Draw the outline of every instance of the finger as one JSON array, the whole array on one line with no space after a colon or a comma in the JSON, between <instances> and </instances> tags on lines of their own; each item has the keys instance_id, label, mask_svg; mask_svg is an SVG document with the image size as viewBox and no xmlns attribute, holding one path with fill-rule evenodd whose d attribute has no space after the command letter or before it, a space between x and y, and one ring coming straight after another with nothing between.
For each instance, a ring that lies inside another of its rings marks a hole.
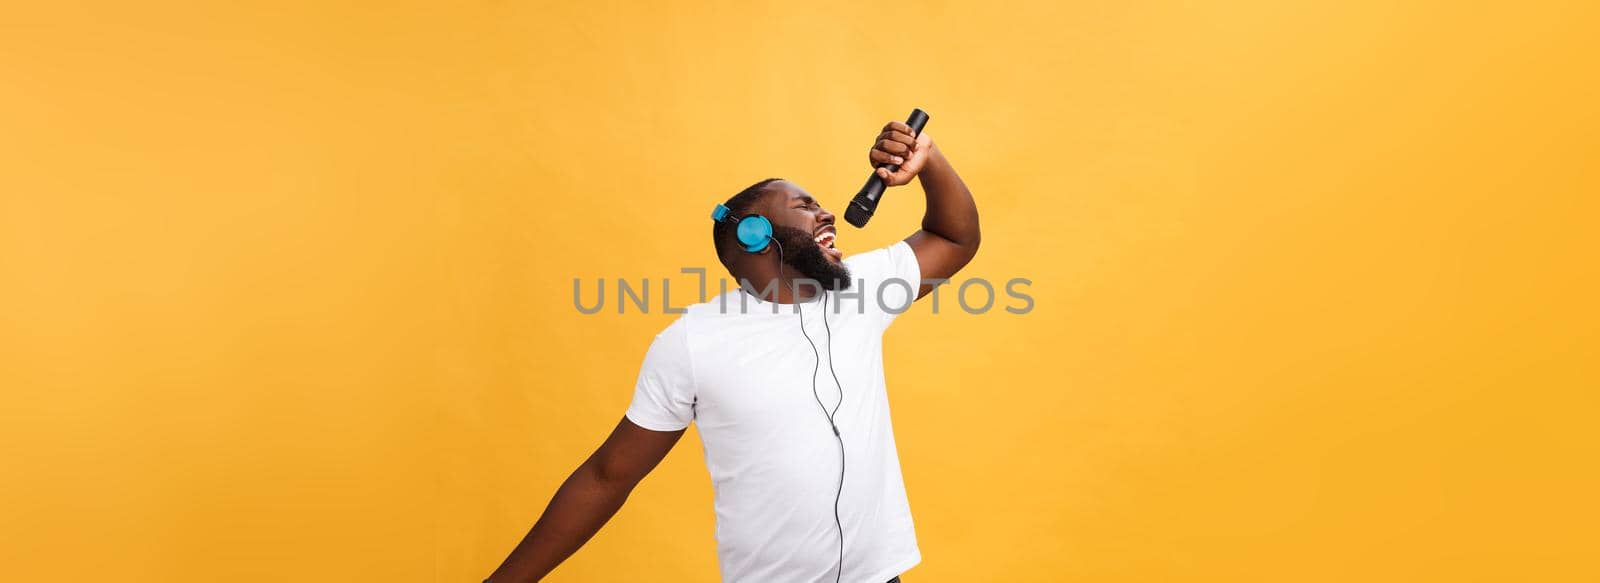
<instances>
[{"instance_id":1,"label":"finger","mask_svg":"<svg viewBox=\"0 0 1600 583\"><path fill-rule=\"evenodd\" d=\"M875 173L880 177L887 186L899 186L908 183L912 177L903 171L897 172L889 172L886 167L880 167L875 169Z\"/></svg>"},{"instance_id":2,"label":"finger","mask_svg":"<svg viewBox=\"0 0 1600 583\"><path fill-rule=\"evenodd\" d=\"M872 149L869 154L869 160L874 164L903 164L905 159L901 156L893 154L877 149Z\"/></svg>"},{"instance_id":3,"label":"finger","mask_svg":"<svg viewBox=\"0 0 1600 583\"><path fill-rule=\"evenodd\" d=\"M883 140L887 139L903 143L915 149L917 138L906 133L895 131L885 131L879 135L878 139Z\"/></svg>"},{"instance_id":4,"label":"finger","mask_svg":"<svg viewBox=\"0 0 1600 583\"><path fill-rule=\"evenodd\" d=\"M885 151L891 154L900 155L907 155L910 151L910 146L904 143L887 139L880 139L876 144L875 149Z\"/></svg>"},{"instance_id":5,"label":"finger","mask_svg":"<svg viewBox=\"0 0 1600 583\"><path fill-rule=\"evenodd\" d=\"M885 131L896 131L908 134L914 134L915 132L905 123L897 121L891 121L884 127Z\"/></svg>"}]
</instances>

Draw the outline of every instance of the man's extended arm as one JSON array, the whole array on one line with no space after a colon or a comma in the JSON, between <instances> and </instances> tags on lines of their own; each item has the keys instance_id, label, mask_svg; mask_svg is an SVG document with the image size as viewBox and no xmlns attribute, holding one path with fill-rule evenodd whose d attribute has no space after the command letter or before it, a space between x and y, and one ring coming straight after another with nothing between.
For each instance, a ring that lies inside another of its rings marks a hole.
<instances>
[{"instance_id":1,"label":"man's extended arm","mask_svg":"<svg viewBox=\"0 0 1600 583\"><path fill-rule=\"evenodd\" d=\"M975 256L981 240L977 208L971 192L927 133L912 137L910 128L897 120L885 126L868 158L874 164L900 164L899 170L893 174L881 167L875 170L888 186L902 185L919 175L926 195L926 208L921 229L905 239L917 256L923 281L949 279ZM921 285L918 297L928 294L934 288L932 283Z\"/></svg>"},{"instance_id":2,"label":"man's extended arm","mask_svg":"<svg viewBox=\"0 0 1600 583\"><path fill-rule=\"evenodd\" d=\"M558 490L530 531L489 579L494 583L530 583L542 578L589 540L620 508L639 481L654 468L682 436L684 430L661 432L643 429L624 418L600 448L572 473Z\"/></svg>"}]
</instances>

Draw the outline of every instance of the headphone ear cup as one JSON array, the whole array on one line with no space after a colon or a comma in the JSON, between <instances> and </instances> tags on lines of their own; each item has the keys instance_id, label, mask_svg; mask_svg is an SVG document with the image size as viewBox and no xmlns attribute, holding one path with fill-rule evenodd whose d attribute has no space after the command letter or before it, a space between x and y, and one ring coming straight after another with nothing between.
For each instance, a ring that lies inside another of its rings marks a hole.
<instances>
[{"instance_id":1,"label":"headphone ear cup","mask_svg":"<svg viewBox=\"0 0 1600 583\"><path fill-rule=\"evenodd\" d=\"M736 227L737 239L747 252L756 253L764 251L768 246L773 234L773 226L768 219L760 215L750 215L740 219Z\"/></svg>"}]
</instances>

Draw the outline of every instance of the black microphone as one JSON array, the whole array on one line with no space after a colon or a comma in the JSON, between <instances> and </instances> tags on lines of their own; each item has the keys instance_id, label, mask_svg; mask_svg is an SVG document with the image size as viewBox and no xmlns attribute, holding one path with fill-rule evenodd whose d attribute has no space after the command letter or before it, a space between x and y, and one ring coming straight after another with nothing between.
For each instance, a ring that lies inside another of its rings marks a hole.
<instances>
[{"instance_id":1,"label":"black microphone","mask_svg":"<svg viewBox=\"0 0 1600 583\"><path fill-rule=\"evenodd\" d=\"M849 224L862 229L874 214L885 190L883 179L874 171L858 194L850 202L845 212L845 219ZM911 129L914 137L919 136L929 119L928 114L919 108L913 110L906 123ZM898 172L899 164L889 164L885 166L890 173Z\"/></svg>"}]
</instances>

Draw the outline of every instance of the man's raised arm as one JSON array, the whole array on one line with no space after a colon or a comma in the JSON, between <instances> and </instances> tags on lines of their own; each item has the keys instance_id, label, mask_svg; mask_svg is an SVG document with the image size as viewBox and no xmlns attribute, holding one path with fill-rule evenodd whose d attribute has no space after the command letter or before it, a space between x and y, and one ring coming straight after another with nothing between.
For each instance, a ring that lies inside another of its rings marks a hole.
<instances>
[{"instance_id":1,"label":"man's raised arm","mask_svg":"<svg viewBox=\"0 0 1600 583\"><path fill-rule=\"evenodd\" d=\"M971 192L926 132L914 137L910 127L900 121L892 121L883 128L868 157L888 187L904 185L919 175L926 195L926 208L921 229L905 239L916 255L924 281L949 279L975 256L981 240L977 208ZM933 290L933 283L924 283L919 290L918 299ZM890 174L882 165L899 164L899 171Z\"/></svg>"},{"instance_id":2,"label":"man's raised arm","mask_svg":"<svg viewBox=\"0 0 1600 583\"><path fill-rule=\"evenodd\" d=\"M685 430L660 432L644 429L624 418L598 450L573 472L557 491L542 515L527 534L489 579L493 583L531 583L543 577L587 542L621 507L636 484L659 463L681 437Z\"/></svg>"}]
</instances>

